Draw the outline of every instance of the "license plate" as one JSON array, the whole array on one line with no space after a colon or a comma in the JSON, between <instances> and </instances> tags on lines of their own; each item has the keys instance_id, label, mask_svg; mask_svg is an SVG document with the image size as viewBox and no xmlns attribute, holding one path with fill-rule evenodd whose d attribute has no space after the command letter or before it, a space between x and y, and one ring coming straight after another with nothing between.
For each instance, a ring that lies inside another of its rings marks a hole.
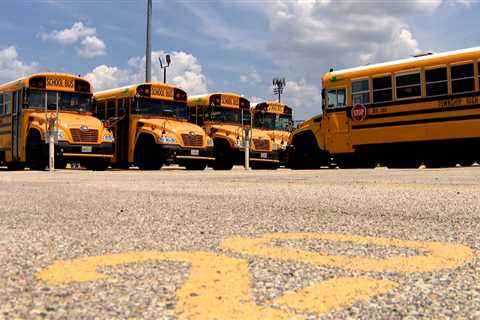
<instances>
[{"instance_id":1,"label":"license plate","mask_svg":"<svg viewBox=\"0 0 480 320\"><path fill-rule=\"evenodd\" d=\"M267 153L261 153L261 158L263 159L267 159Z\"/></svg>"},{"instance_id":2,"label":"license plate","mask_svg":"<svg viewBox=\"0 0 480 320\"><path fill-rule=\"evenodd\" d=\"M194 156L199 156L199 150L191 150L191 155Z\"/></svg>"},{"instance_id":3,"label":"license plate","mask_svg":"<svg viewBox=\"0 0 480 320\"><path fill-rule=\"evenodd\" d=\"M82 146L81 148L81 152L84 153L91 153L92 151L92 146Z\"/></svg>"}]
</instances>

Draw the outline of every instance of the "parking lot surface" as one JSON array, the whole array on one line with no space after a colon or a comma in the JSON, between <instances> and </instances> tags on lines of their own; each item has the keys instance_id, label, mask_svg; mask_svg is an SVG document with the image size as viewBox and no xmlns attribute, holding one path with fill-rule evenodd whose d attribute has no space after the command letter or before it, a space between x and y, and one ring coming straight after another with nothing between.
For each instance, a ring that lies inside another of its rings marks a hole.
<instances>
[{"instance_id":1,"label":"parking lot surface","mask_svg":"<svg viewBox=\"0 0 480 320\"><path fill-rule=\"evenodd\" d=\"M457 318L480 319L480 166L468 168L400 170L378 168L373 170L261 171L245 171L239 168L225 172L190 172L174 168L151 172L142 172L137 170L97 172L66 170L54 172L0 172L0 319L138 319L354 319Z\"/></svg>"}]
</instances>

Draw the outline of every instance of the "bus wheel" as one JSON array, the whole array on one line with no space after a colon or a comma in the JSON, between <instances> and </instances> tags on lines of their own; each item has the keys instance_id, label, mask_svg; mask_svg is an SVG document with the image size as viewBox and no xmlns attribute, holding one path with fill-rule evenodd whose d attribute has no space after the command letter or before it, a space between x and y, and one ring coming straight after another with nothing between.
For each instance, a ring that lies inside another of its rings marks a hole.
<instances>
[{"instance_id":1,"label":"bus wheel","mask_svg":"<svg viewBox=\"0 0 480 320\"><path fill-rule=\"evenodd\" d=\"M460 160L459 163L462 167L469 167L474 165L475 161L473 160Z\"/></svg>"},{"instance_id":2,"label":"bus wheel","mask_svg":"<svg viewBox=\"0 0 480 320\"><path fill-rule=\"evenodd\" d=\"M54 163L55 169L65 169L67 165L67 162L65 160L61 159L55 158L55 165Z\"/></svg>"},{"instance_id":3,"label":"bus wheel","mask_svg":"<svg viewBox=\"0 0 480 320\"><path fill-rule=\"evenodd\" d=\"M91 160L85 163L85 167L89 170L96 171L104 171L108 169L109 165L109 161L104 159L98 160L100 159L94 159L96 160Z\"/></svg>"},{"instance_id":4,"label":"bus wheel","mask_svg":"<svg viewBox=\"0 0 480 320\"><path fill-rule=\"evenodd\" d=\"M292 142L293 148L291 148L288 157L288 161L287 165L289 168L297 170L302 169L319 169L321 165L321 161L323 157L321 156L321 152L316 142L315 136L311 132L307 132L298 135Z\"/></svg>"},{"instance_id":5,"label":"bus wheel","mask_svg":"<svg viewBox=\"0 0 480 320\"><path fill-rule=\"evenodd\" d=\"M186 170L197 171L201 171L206 169L207 165L207 163L203 161L192 161L185 163L185 166Z\"/></svg>"},{"instance_id":6,"label":"bus wheel","mask_svg":"<svg viewBox=\"0 0 480 320\"><path fill-rule=\"evenodd\" d=\"M160 153L158 152L159 148L155 142L154 138L150 136L145 135L139 137L135 149L135 164L142 170L159 170L163 164L161 160Z\"/></svg>"},{"instance_id":7,"label":"bus wheel","mask_svg":"<svg viewBox=\"0 0 480 320\"><path fill-rule=\"evenodd\" d=\"M31 131L27 139L26 155L27 165L31 170L44 170L48 164L48 159L45 153L44 145L41 138L39 133L36 131Z\"/></svg>"},{"instance_id":8,"label":"bus wheel","mask_svg":"<svg viewBox=\"0 0 480 320\"><path fill-rule=\"evenodd\" d=\"M212 166L214 170L230 170L233 168L234 162L233 157L233 153L230 147L227 142L220 140L216 140L218 141L215 141L214 151L215 155L215 160Z\"/></svg>"}]
</instances>

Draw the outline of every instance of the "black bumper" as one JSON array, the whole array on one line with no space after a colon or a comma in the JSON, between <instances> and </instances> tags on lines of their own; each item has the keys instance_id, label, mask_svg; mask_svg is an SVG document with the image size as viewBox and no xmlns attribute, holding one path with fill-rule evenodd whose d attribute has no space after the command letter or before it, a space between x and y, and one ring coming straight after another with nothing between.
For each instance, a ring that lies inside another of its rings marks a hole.
<instances>
[{"instance_id":1,"label":"black bumper","mask_svg":"<svg viewBox=\"0 0 480 320\"><path fill-rule=\"evenodd\" d=\"M251 149L250 154L250 161L253 162L279 163L280 163L281 158L281 154L279 150L271 151L252 151ZM236 161L237 164L241 164L243 165L245 161L245 154L243 150L237 150Z\"/></svg>"},{"instance_id":2,"label":"black bumper","mask_svg":"<svg viewBox=\"0 0 480 320\"><path fill-rule=\"evenodd\" d=\"M113 143L105 143L93 145L76 145L70 144L66 142L59 142L55 147L55 151L57 156L65 158L112 158L114 153L114 148ZM48 144L47 149L48 151Z\"/></svg>"},{"instance_id":3,"label":"black bumper","mask_svg":"<svg viewBox=\"0 0 480 320\"><path fill-rule=\"evenodd\" d=\"M172 163L179 164L190 161L202 161L211 162L215 160L214 155L214 151L213 147L205 148L186 147L181 147L177 145L159 145L160 147L161 153L166 163Z\"/></svg>"}]
</instances>

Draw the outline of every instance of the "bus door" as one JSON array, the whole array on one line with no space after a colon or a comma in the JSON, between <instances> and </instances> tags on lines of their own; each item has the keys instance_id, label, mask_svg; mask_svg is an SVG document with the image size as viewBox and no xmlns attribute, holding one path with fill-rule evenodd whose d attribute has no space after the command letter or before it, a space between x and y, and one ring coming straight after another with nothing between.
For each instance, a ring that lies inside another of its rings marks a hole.
<instances>
[{"instance_id":1,"label":"bus door","mask_svg":"<svg viewBox=\"0 0 480 320\"><path fill-rule=\"evenodd\" d=\"M20 144L19 138L20 140L21 106L20 102L21 98L20 90L13 93L12 99L13 97L12 104L12 120L11 118L12 126L12 135L11 139L12 143L11 145L12 155L12 161L20 161L19 143Z\"/></svg>"},{"instance_id":2,"label":"bus door","mask_svg":"<svg viewBox=\"0 0 480 320\"><path fill-rule=\"evenodd\" d=\"M125 98L123 99L117 99L117 109L118 107L117 115L119 119L117 126L115 126L115 140L116 150L115 148L117 162L124 163L128 162L129 139L130 121L130 98Z\"/></svg>"},{"instance_id":3,"label":"bus door","mask_svg":"<svg viewBox=\"0 0 480 320\"><path fill-rule=\"evenodd\" d=\"M351 152L351 132L350 119L347 114L346 101L346 88L339 88L337 89L331 89L327 90L327 106L326 113L327 133L326 142L327 150L332 153L346 153Z\"/></svg>"}]
</instances>

